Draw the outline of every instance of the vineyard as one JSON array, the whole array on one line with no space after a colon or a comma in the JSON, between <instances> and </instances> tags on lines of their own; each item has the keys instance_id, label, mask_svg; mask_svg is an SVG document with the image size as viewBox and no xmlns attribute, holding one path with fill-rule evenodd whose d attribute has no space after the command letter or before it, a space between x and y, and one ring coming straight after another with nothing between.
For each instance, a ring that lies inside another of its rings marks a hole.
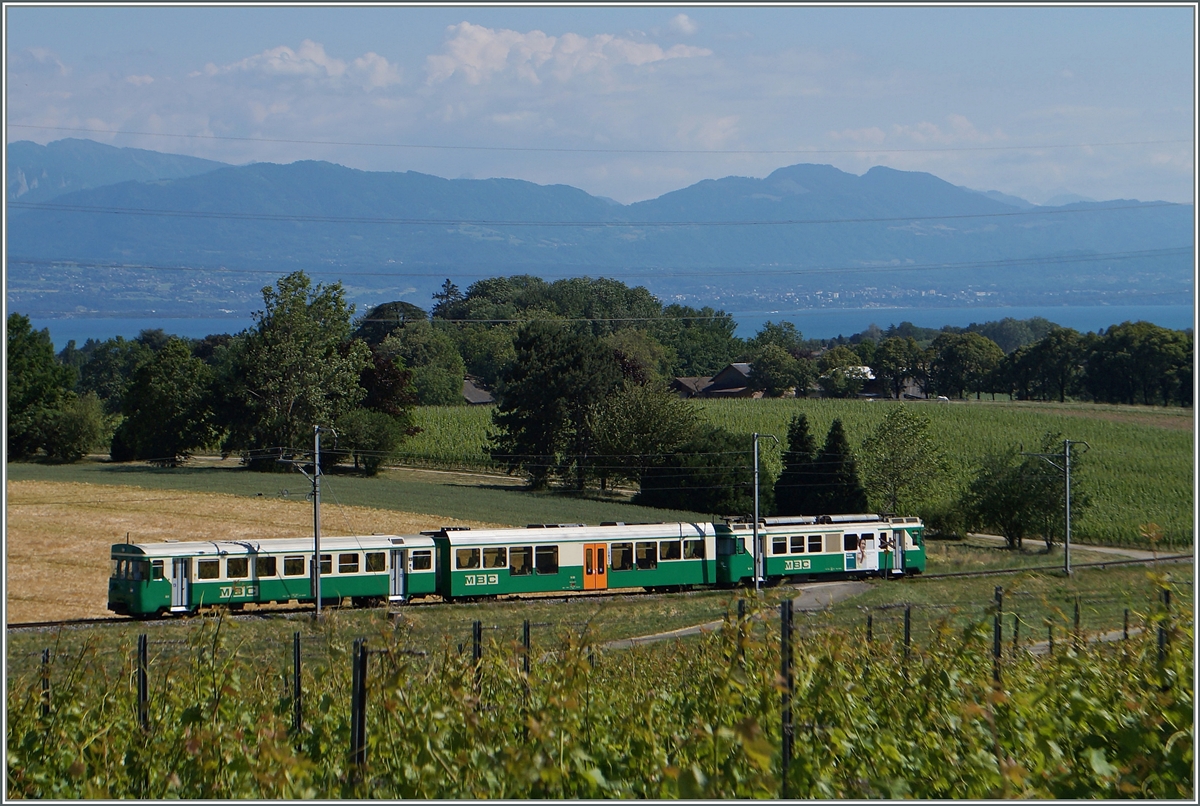
<instances>
[{"instance_id":1,"label":"vineyard","mask_svg":"<svg viewBox=\"0 0 1200 806\"><path fill-rule=\"evenodd\" d=\"M711 632L690 638L617 650L607 641L604 608L580 604L553 621L527 623L541 611L529 603L421 609L394 616L334 612L322 620L233 621L217 615L178 626L154 625L141 659L131 629L20 635L9 647L8 798L574 798L578 797L699 798L815 798L1193 797L1193 632L1189 589L1141 571L1144 584L1118 641L1095 642L1097 623L1081 625L1055 607L1022 608L1010 598L979 608L922 608L923 620L876 609L874 623L828 611L790 615L798 624L788 642L773 600L728 593ZM1017 616L1050 632L1014 631L1004 625Z\"/></svg>"},{"instance_id":2,"label":"vineyard","mask_svg":"<svg viewBox=\"0 0 1200 806\"><path fill-rule=\"evenodd\" d=\"M931 421L931 432L950 465L946 496L963 486L986 455L1017 445L1034 451L1045 433L1056 432L1092 445L1074 479L1093 502L1072 525L1075 538L1113 545L1144 545L1139 526L1149 523L1159 524L1165 546L1189 545L1193 542L1192 446L1191 413L1187 410L1147 409L1089 404L912 404ZM700 411L708 421L738 434L761 433L785 437L790 418L801 411L807 415L812 433L825 434L834 418L842 419L850 445L857 447L882 420L890 404L862 400L701 400ZM425 430L406 444L401 462L418 466L496 470L484 451L491 425L489 407L424 407L417 409L417 423ZM781 460L772 443L763 443L762 465L769 480L781 470Z\"/></svg>"}]
</instances>

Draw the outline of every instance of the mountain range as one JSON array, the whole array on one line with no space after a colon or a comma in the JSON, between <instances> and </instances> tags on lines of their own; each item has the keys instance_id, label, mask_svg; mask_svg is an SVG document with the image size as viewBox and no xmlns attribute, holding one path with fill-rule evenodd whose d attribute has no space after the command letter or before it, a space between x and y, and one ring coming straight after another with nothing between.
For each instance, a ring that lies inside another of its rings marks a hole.
<instances>
[{"instance_id":1,"label":"mountain range","mask_svg":"<svg viewBox=\"0 0 1200 806\"><path fill-rule=\"evenodd\" d=\"M990 305L1188 302L1193 292L1193 207L1128 200L1041 206L1002 193L958 187L930 174L876 167L859 176L825 165L799 164L778 169L765 178L734 177L706 180L650 200L623 205L565 185L541 185L514 179L445 179L415 172L365 172L326 162L260 163L238 166L138 149L118 149L84 140L64 140L44 146L19 141L8 145L8 287L10 308L45 315L251 309L259 300L258 290L286 272L304 268L320 282L343 281L351 299L366 304L401 298L428 308L430 295L447 277L464 287L477 278L528 272L545 277L606 276L645 286L664 300L728 306L740 298L793 306L955 305L984 300Z\"/></svg>"}]
</instances>

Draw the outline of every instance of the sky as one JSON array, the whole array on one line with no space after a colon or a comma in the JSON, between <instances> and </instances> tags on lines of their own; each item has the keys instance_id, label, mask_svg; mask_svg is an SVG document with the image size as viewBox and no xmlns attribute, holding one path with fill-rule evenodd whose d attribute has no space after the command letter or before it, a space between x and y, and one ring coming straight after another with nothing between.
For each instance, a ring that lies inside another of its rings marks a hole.
<instances>
[{"instance_id":1,"label":"sky","mask_svg":"<svg viewBox=\"0 0 1200 806\"><path fill-rule=\"evenodd\" d=\"M417 171L449 178L512 177L544 184L568 184L627 204L708 179L732 175L761 177L782 166L811 161L860 175L875 165L931 173L957 185L1009 193L1039 204L1068 193L1102 201L1115 198L1192 202L1195 191L1195 9L1191 7L597 7L85 7L5 5L5 103L7 139L45 142L70 137L238 163L318 159L370 171Z\"/></svg>"}]
</instances>

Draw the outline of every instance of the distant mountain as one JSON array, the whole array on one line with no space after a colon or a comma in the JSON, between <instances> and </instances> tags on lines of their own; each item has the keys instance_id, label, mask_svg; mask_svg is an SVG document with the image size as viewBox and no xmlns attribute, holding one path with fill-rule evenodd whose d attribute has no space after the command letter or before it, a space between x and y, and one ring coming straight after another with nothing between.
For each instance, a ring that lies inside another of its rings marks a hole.
<instances>
[{"instance_id":1,"label":"distant mountain","mask_svg":"<svg viewBox=\"0 0 1200 806\"><path fill-rule=\"evenodd\" d=\"M961 189L979 193L993 200L1012 205L1021 209L1031 209L1038 206L1024 199L997 191L993 190L987 191L972 190L963 186L957 186Z\"/></svg>"},{"instance_id":2,"label":"distant mountain","mask_svg":"<svg viewBox=\"0 0 1200 806\"><path fill-rule=\"evenodd\" d=\"M1067 193L1060 193L1050 198L1045 202L1045 206L1063 206L1078 203L1093 203L1097 200L1074 193Z\"/></svg>"},{"instance_id":3,"label":"distant mountain","mask_svg":"<svg viewBox=\"0 0 1200 806\"><path fill-rule=\"evenodd\" d=\"M8 201L41 202L67 193L128 181L148 181L186 177L225 167L225 163L185 156L131 148L118 148L89 140L68 138L42 146L29 141L18 141L7 145L8 179L6 194Z\"/></svg>"},{"instance_id":4,"label":"distant mountain","mask_svg":"<svg viewBox=\"0 0 1200 806\"><path fill-rule=\"evenodd\" d=\"M200 310L255 307L259 288L285 273L302 268L321 281L343 280L352 299L366 305L402 298L428 308L431 293L448 277L463 287L481 277L526 272L549 277L602 275L644 285L665 300L730 306L737 299L790 307L965 304L1093 304L1134 294L1160 301L1191 300L1192 207L1121 200L1048 209L1000 194L956 187L932 175L877 167L858 177L829 166L804 164L781 168L764 178L734 177L704 181L648 201L624 206L565 185L542 186L514 179L444 179L426 174L365 172L323 162L223 167L193 176L131 181L65 194L42 206L24 207L24 196L9 207L9 303L18 310L73 311Z\"/></svg>"}]
</instances>

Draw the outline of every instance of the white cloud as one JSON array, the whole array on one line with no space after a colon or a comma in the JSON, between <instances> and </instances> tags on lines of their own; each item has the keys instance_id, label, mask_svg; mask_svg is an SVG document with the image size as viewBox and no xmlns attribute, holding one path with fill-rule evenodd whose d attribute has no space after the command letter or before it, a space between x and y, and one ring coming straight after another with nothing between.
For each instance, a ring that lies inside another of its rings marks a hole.
<instances>
[{"instance_id":1,"label":"white cloud","mask_svg":"<svg viewBox=\"0 0 1200 806\"><path fill-rule=\"evenodd\" d=\"M322 44L306 39L294 50L287 46L278 46L225 66L209 63L202 73L210 76L241 73L258 75L271 78L300 78L337 84L343 80L357 83L367 90L386 87L402 82L402 72L398 66L390 64L387 59L374 52L369 52L349 62L328 55ZM203 74L197 70L189 75L195 77Z\"/></svg>"},{"instance_id":2,"label":"white cloud","mask_svg":"<svg viewBox=\"0 0 1200 806\"><path fill-rule=\"evenodd\" d=\"M585 37L570 32L556 38L537 30L524 33L508 29L494 29L463 22L446 30L453 36L446 42L442 53L429 56L425 61L429 84L446 81L458 73L469 84L477 85L497 74L509 72L532 84L540 84L546 72L562 83L582 74L626 65L639 66L671 59L710 56L711 50L679 44L665 50L657 44L640 42L607 34Z\"/></svg>"},{"instance_id":3,"label":"white cloud","mask_svg":"<svg viewBox=\"0 0 1200 806\"><path fill-rule=\"evenodd\" d=\"M154 78L148 75L130 75L125 78L126 82L135 86L143 86L148 85L154 82Z\"/></svg>"},{"instance_id":4,"label":"white cloud","mask_svg":"<svg viewBox=\"0 0 1200 806\"><path fill-rule=\"evenodd\" d=\"M681 13L671 19L669 24L672 31L684 35L691 35L697 32L699 28L697 24L685 14Z\"/></svg>"}]
</instances>

